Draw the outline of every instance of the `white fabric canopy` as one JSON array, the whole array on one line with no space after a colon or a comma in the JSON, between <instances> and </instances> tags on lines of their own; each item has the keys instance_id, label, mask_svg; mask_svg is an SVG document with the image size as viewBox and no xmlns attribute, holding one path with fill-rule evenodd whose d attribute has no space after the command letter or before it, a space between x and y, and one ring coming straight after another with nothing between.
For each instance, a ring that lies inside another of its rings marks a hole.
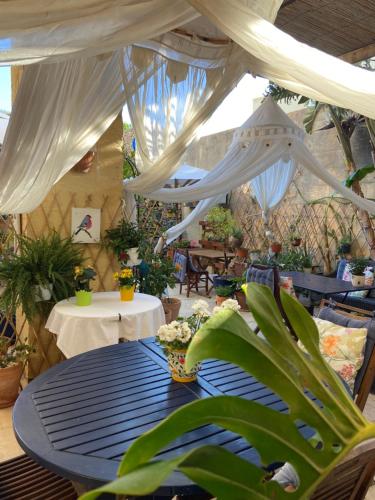
<instances>
[{"instance_id":1,"label":"white fabric canopy","mask_svg":"<svg viewBox=\"0 0 375 500\"><path fill-rule=\"evenodd\" d=\"M195 136L198 129L209 117L246 71L257 73L295 91L316 99L346 107L375 119L375 74L349 64L298 42L272 25L283 0L134 0L34 0L0 0L0 64L33 64L25 70L0 158L0 212L27 212L37 207L55 182L71 168L96 141L118 113L126 99L135 130L142 160L142 175L127 182L126 189L135 193L174 196L162 190L158 191L177 169L182 155ZM205 199L227 191L235 184L249 181L247 146L243 140L231 147L225 161L192 188L176 193L179 202L193 198ZM252 146L252 178L260 174L280 159L280 151L287 155L292 152L294 160L305 153L305 163L332 186L361 207L373 211L372 202L361 200L322 170L302 147L288 146L279 135L265 151L264 141ZM187 23L190 28L201 13L224 33L235 41L222 45L211 44L194 37L185 37L169 31ZM226 172L229 161L236 169L239 179L233 180Z\"/></svg>"},{"instance_id":2,"label":"white fabric canopy","mask_svg":"<svg viewBox=\"0 0 375 500\"><path fill-rule=\"evenodd\" d=\"M177 237L195 220L216 203L214 201L217 196L228 192L250 181L262 209L266 211L278 204L285 194L292 179L297 166L308 169L338 192L361 208L375 214L375 202L360 197L334 177L318 162L305 145L303 141L304 133L284 112L271 98L267 98L253 114L235 133L232 143L223 159L202 179L193 185L179 188L164 188L148 195L150 198L167 202L174 201L186 202L197 200L201 200L189 217L176 226L167 231L165 239L169 242Z\"/></svg>"},{"instance_id":3,"label":"white fabric canopy","mask_svg":"<svg viewBox=\"0 0 375 500\"><path fill-rule=\"evenodd\" d=\"M260 206L262 208L263 216L267 219L270 210L275 208L283 199L294 177L296 169L296 162L292 158L286 162L281 159L262 173L253 179L249 183Z\"/></svg>"},{"instance_id":4,"label":"white fabric canopy","mask_svg":"<svg viewBox=\"0 0 375 500\"><path fill-rule=\"evenodd\" d=\"M180 166L178 170L172 175L170 179L173 180L197 180L201 179L207 174L207 170L206 170L196 167L189 165L185 164L181 166Z\"/></svg>"},{"instance_id":5,"label":"white fabric canopy","mask_svg":"<svg viewBox=\"0 0 375 500\"><path fill-rule=\"evenodd\" d=\"M141 173L138 177L126 180L125 189L134 193L143 194L162 186L178 168L181 157L195 137L200 126L208 119L245 73L245 68L242 64L243 50L229 44L224 52L222 46L214 47L210 44L200 43L201 57L205 59L206 65L210 60L212 68L201 67L193 62L190 64L165 57L159 53L166 49L164 45L159 52L155 52L156 44L153 51L137 47L128 47L125 51L125 59L123 76L128 109L137 139L137 151L140 157L140 167ZM192 53L197 44L184 42L185 55L190 48Z\"/></svg>"}]
</instances>

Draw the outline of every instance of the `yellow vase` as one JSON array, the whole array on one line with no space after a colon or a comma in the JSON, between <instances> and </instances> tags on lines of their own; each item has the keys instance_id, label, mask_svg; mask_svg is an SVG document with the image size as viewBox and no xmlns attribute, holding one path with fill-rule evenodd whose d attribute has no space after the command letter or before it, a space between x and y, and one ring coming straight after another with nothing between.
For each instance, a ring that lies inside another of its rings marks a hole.
<instances>
[{"instance_id":1,"label":"yellow vase","mask_svg":"<svg viewBox=\"0 0 375 500\"><path fill-rule=\"evenodd\" d=\"M120 287L120 297L121 301L131 301L134 299L134 295L135 285L131 286L125 287L126 286Z\"/></svg>"}]
</instances>

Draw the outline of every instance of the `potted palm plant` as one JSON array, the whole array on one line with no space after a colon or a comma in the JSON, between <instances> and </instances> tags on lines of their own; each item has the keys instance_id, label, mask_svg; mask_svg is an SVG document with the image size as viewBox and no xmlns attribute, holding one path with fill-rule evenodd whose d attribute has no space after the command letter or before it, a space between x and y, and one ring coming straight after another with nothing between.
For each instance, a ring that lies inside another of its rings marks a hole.
<instances>
[{"instance_id":1,"label":"potted palm plant","mask_svg":"<svg viewBox=\"0 0 375 500\"><path fill-rule=\"evenodd\" d=\"M17 398L19 392L20 382L25 363L32 351L32 347L24 343L19 343L12 345L11 339L4 336L0 337L0 408L12 406Z\"/></svg>"},{"instance_id":2,"label":"potted palm plant","mask_svg":"<svg viewBox=\"0 0 375 500\"><path fill-rule=\"evenodd\" d=\"M358 259L353 259L349 264L349 269L352 275L352 282L353 286L363 286L365 282L365 270L368 265L368 260L364 258L356 258Z\"/></svg>"}]
</instances>

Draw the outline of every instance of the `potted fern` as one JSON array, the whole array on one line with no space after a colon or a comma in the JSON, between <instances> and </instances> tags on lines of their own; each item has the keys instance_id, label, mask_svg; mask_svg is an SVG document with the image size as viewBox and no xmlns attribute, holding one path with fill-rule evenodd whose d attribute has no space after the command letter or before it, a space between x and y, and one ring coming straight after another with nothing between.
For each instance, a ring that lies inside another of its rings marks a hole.
<instances>
[{"instance_id":1,"label":"potted fern","mask_svg":"<svg viewBox=\"0 0 375 500\"><path fill-rule=\"evenodd\" d=\"M21 307L28 321L32 322L37 316L46 318L55 303L59 301L74 295L74 281L72 271L74 267L82 264L83 260L82 253L78 246L74 245L71 238L61 238L55 231L35 240L21 235L18 239L19 253L5 258L0 264L0 281L4 287L4 291L0 301L0 309L10 315L15 313L17 308Z\"/></svg>"}]
</instances>

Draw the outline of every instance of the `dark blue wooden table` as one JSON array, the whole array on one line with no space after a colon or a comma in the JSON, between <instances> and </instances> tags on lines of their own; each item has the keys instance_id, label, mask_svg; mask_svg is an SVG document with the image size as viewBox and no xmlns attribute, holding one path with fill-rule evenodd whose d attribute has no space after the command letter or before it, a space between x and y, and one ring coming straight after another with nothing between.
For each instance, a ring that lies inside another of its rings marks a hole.
<instances>
[{"instance_id":1,"label":"dark blue wooden table","mask_svg":"<svg viewBox=\"0 0 375 500\"><path fill-rule=\"evenodd\" d=\"M178 407L199 398L223 394L240 396L260 403L279 411L287 411L286 405L266 387L237 367L225 362L213 360L204 363L197 382L185 384L172 381L163 352L151 338L138 342L130 342L95 350L72 358L53 367L29 384L19 397L14 408L13 419L14 429L18 440L24 451L45 467L65 477L91 487L99 486L115 478L120 459L133 440L155 425ZM166 458L204 444L220 445L254 463L259 463L258 453L245 440L235 434L212 425L208 425L187 433L167 447L158 457ZM194 494L202 491L181 474L177 472L170 476L166 482L158 491L157 495ZM301 431L307 436L312 434L310 429L302 427Z\"/></svg>"}]
</instances>

